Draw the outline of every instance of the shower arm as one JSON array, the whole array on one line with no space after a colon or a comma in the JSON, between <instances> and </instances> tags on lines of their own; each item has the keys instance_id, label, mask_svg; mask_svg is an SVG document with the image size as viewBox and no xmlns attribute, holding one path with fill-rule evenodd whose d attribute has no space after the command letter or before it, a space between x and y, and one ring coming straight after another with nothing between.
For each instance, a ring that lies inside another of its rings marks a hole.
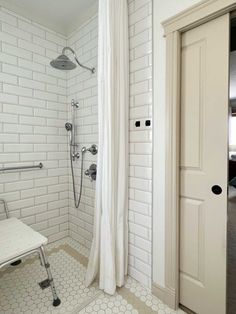
<instances>
[{"instance_id":1,"label":"shower arm","mask_svg":"<svg viewBox=\"0 0 236 314\"><path fill-rule=\"evenodd\" d=\"M66 49L67 50L71 51L74 57L74 58L80 67L81 67L90 71L92 72L90 73L95 73L95 68L90 68L81 64L78 59L74 50L70 47L64 47L62 51L62 54L65 54Z\"/></svg>"}]
</instances>

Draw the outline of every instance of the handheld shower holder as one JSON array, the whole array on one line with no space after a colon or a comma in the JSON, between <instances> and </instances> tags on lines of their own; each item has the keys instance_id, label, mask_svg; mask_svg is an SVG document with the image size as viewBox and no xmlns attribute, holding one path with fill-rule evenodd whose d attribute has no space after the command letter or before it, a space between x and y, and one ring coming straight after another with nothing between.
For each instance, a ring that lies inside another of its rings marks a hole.
<instances>
[{"instance_id":1,"label":"handheld shower holder","mask_svg":"<svg viewBox=\"0 0 236 314\"><path fill-rule=\"evenodd\" d=\"M71 104L71 106L77 109L79 108L79 102L74 100L75 99L72 99Z\"/></svg>"},{"instance_id":2,"label":"handheld shower holder","mask_svg":"<svg viewBox=\"0 0 236 314\"><path fill-rule=\"evenodd\" d=\"M75 161L75 160L80 158L80 153L78 152L72 154L73 161Z\"/></svg>"}]
</instances>

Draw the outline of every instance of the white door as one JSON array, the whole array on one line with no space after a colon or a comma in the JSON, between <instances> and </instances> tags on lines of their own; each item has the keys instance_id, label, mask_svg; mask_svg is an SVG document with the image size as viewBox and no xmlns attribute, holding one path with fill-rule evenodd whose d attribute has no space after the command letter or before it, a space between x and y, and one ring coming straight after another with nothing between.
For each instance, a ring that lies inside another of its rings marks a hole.
<instances>
[{"instance_id":1,"label":"white door","mask_svg":"<svg viewBox=\"0 0 236 314\"><path fill-rule=\"evenodd\" d=\"M180 303L198 314L224 314L226 302L226 232L227 210L227 167L228 107L229 19L229 15L227 14L216 19L184 33L182 37L181 107L181 147L180 180ZM212 190L212 186L216 186L213 190L217 193L222 189L222 194L214 194Z\"/></svg>"}]
</instances>

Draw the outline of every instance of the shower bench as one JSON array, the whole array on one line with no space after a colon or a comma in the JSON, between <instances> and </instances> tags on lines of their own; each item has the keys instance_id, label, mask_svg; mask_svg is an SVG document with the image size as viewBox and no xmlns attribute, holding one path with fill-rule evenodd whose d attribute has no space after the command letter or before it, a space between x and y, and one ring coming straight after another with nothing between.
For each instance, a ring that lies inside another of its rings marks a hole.
<instances>
[{"instance_id":1,"label":"shower bench","mask_svg":"<svg viewBox=\"0 0 236 314\"><path fill-rule=\"evenodd\" d=\"M39 284L43 288L50 286L52 291L53 299L53 306L58 306L61 302L57 295L52 276L49 264L44 250L44 245L46 245L48 241L46 237L43 236L16 218L9 218L4 220L0 221L0 268L9 264L16 263L20 259L34 253L38 253L41 263L41 265L45 267L47 274L48 278Z\"/></svg>"}]
</instances>

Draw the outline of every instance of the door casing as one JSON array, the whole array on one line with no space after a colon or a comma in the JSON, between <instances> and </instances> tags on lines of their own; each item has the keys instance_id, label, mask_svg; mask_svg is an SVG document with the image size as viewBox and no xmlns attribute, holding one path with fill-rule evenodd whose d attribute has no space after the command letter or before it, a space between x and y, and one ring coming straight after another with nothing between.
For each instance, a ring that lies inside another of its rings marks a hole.
<instances>
[{"instance_id":1,"label":"door casing","mask_svg":"<svg viewBox=\"0 0 236 314\"><path fill-rule=\"evenodd\" d=\"M180 126L180 76L181 54L181 37L182 33L236 9L236 2L232 0L204 0L179 14L163 22L164 31L166 39L166 100L165 107L166 111L165 124L165 134L166 138L165 149L166 162L165 163L165 287L159 287L157 283L153 283L152 288L153 293L173 309L177 309L179 305L179 180ZM153 36L153 90L158 90L157 79L158 68L155 60L158 56L158 46L155 42L155 36ZM159 26L155 19L155 13L158 8L153 0L153 26L155 35L155 27ZM155 203L153 203L153 221L156 221L155 215L157 215ZM155 245L155 234L153 234L153 250L158 249L157 245ZM153 157L154 162L158 159L154 152ZM156 103L156 96L154 92L154 97L153 102ZM156 190L155 184L152 191ZM155 104L152 110L156 110ZM152 267L158 267L153 263ZM157 116L154 111L153 116ZM153 143L155 144L155 137Z\"/></svg>"}]
</instances>

